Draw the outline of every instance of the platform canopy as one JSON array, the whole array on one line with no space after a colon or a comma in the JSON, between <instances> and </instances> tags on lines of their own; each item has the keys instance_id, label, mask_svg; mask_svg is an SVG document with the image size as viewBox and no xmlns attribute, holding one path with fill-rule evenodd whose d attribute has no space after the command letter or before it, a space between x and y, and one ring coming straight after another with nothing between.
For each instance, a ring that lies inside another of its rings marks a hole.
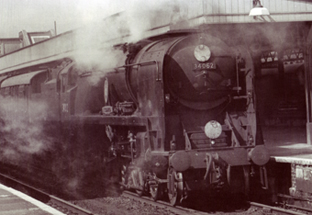
<instances>
[{"instance_id":1,"label":"platform canopy","mask_svg":"<svg viewBox=\"0 0 312 215\"><path fill-rule=\"evenodd\" d=\"M44 72L46 72L46 70L40 70L42 71L37 71L24 74L16 76L11 77L4 80L1 84L1 88L9 87L13 86L22 85L27 85L31 84L31 81L35 76Z\"/></svg>"},{"instance_id":2,"label":"platform canopy","mask_svg":"<svg viewBox=\"0 0 312 215\"><path fill-rule=\"evenodd\" d=\"M179 29L194 27L206 24L235 23L272 22L270 21L283 22L306 21L312 21L312 1L296 0L224 0L195 0L191 1L181 0L176 0L174 1L163 1L164 3L159 4L155 7L145 8L140 8L136 11L127 11L111 16L104 20L105 24L109 28L113 26L112 29L117 26L119 27L118 32L124 36L131 35L137 35L142 28L145 28L146 32L144 33L151 35L168 31L168 30ZM269 15L265 15L261 17L250 16L250 11L257 5L256 2L258 2L269 11ZM114 22L115 25L109 25ZM110 36L116 36L113 34L109 35Z\"/></svg>"},{"instance_id":3,"label":"platform canopy","mask_svg":"<svg viewBox=\"0 0 312 215\"><path fill-rule=\"evenodd\" d=\"M52 62L58 62L65 58L70 58L77 62L85 61L89 59L104 59L108 61L107 56L112 56L112 49L116 44L121 45L128 43L134 43L144 38L152 37L166 33L170 31L182 31L186 29L193 29L202 26L229 25L243 25L254 28L265 23L290 23L312 21L312 3L306 0L260 0L261 5L267 9L270 15L265 15L261 17L249 16L251 10L255 5L255 0L196 0L190 1L186 0L164 1L153 6L147 7L136 7L135 10L122 12L108 17L95 23L76 30L67 32L56 36L49 39L23 48L4 56L0 57L0 74L5 75L13 71L27 70L26 68L34 67ZM289 27L287 32L283 29L279 31L274 31L274 35L284 36L289 34ZM297 32L297 24L293 24L293 32ZM249 32L241 32L245 37ZM276 28L275 24L272 28ZM230 32L232 36L234 32Z\"/></svg>"}]
</instances>

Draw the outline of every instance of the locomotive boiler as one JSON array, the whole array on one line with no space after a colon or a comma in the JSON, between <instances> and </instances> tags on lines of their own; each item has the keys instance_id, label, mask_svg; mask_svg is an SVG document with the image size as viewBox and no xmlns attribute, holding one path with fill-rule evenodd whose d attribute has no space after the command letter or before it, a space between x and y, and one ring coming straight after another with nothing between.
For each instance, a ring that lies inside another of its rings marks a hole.
<instances>
[{"instance_id":1,"label":"locomotive boiler","mask_svg":"<svg viewBox=\"0 0 312 215\"><path fill-rule=\"evenodd\" d=\"M141 41L135 44L128 44L122 48L127 54L126 62L121 62L120 66L106 72L103 81L103 89L104 105L101 110L102 123L105 124L107 136L112 144L111 150L123 163L121 174L122 185L128 189L134 189L140 194L149 193L155 200L167 193L172 206L178 204L187 197L190 191L203 190L213 193L229 188L234 192L241 192L248 195L251 175L259 175L254 172L260 170L260 180L265 186L267 182L265 164L270 160L267 152L257 135L256 110L254 86L254 71L252 59L246 48L231 45L225 41L206 32L194 33L170 34L159 38Z\"/></svg>"}]
</instances>

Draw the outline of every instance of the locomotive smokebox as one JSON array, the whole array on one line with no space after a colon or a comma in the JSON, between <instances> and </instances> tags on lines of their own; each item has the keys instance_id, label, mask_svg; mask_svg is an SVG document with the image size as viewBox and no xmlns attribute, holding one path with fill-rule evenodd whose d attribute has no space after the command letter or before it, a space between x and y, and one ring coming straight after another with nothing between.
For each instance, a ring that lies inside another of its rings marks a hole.
<instances>
[{"instance_id":1,"label":"locomotive smokebox","mask_svg":"<svg viewBox=\"0 0 312 215\"><path fill-rule=\"evenodd\" d=\"M225 43L218 38L206 35L196 35L183 38L177 41L175 45L171 47L165 58L165 66L164 71L165 79L167 84L167 88L173 98L189 108L204 110L210 109L216 107L225 102L233 87L235 78L235 73L233 73L233 68L235 68L235 60L233 50Z\"/></svg>"}]
</instances>

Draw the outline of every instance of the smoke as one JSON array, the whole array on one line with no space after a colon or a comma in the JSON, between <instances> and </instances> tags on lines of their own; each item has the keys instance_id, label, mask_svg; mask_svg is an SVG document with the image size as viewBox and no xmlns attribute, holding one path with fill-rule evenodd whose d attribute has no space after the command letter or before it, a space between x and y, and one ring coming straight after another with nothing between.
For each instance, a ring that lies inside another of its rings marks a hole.
<instances>
[{"instance_id":1,"label":"smoke","mask_svg":"<svg viewBox=\"0 0 312 215\"><path fill-rule=\"evenodd\" d=\"M126 2L123 8L127 7L124 11L102 19L97 16L98 8L93 8L94 10L85 11L80 7L82 14L84 27L74 31L74 35L73 42L75 50L73 58L79 67L91 70L95 68L102 70L107 70L108 68L112 68L123 65L127 56L123 51L122 45L136 42L151 35L150 34L150 29L157 28L170 24L176 16L183 17L186 19L189 4L186 4L187 1L182 0L168 1L164 0L154 1L147 1L138 0ZM96 22L94 17L99 18Z\"/></svg>"},{"instance_id":2,"label":"smoke","mask_svg":"<svg viewBox=\"0 0 312 215\"><path fill-rule=\"evenodd\" d=\"M48 104L41 100L28 100L21 98L4 97L0 96L0 161L9 165L18 166L20 172L29 173L29 178L36 176L38 180L42 180L48 185L57 183L58 188L61 186L63 190L76 194L78 198L84 190L82 185L88 175L92 173L94 177L92 180L97 179L96 183L101 184L103 179L99 173L102 167L102 158L99 156L100 152L107 150L103 141L104 137L99 140L101 144L94 144L97 135L92 135L93 129L90 129L91 133L84 134L84 130L79 130L79 137L75 137L70 133L64 133L66 137L62 138L63 133L57 132L62 130L58 127L59 124L52 122L49 111L51 108ZM95 140L89 140L93 136ZM103 130L97 131L103 133Z\"/></svg>"},{"instance_id":3,"label":"smoke","mask_svg":"<svg viewBox=\"0 0 312 215\"><path fill-rule=\"evenodd\" d=\"M53 139L45 135L44 130L43 123L46 118L47 107L43 102L27 101L26 99L8 98L0 97L1 101L0 106L0 118L1 122L0 131L0 151L2 155L0 157L1 160L7 160L13 162L21 162L30 155L39 154L51 148Z\"/></svg>"}]
</instances>

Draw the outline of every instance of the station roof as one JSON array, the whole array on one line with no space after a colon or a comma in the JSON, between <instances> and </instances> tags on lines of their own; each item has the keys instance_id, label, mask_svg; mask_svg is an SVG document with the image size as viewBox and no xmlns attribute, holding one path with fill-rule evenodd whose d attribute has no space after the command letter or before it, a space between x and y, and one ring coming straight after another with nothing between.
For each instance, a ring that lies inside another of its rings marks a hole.
<instances>
[{"instance_id":1,"label":"station roof","mask_svg":"<svg viewBox=\"0 0 312 215\"><path fill-rule=\"evenodd\" d=\"M253 0L203 0L191 1L177 0L175 4L160 8L151 8L151 11L145 12L138 10L136 14L130 13L121 13L108 17L101 22L98 22L85 28L75 30L58 35L48 40L36 43L7 55L0 57L0 74L6 74L10 72L20 70L42 64L67 58L77 60L81 60L81 56L93 49L99 50L118 44L123 44L137 41L141 39L165 34L173 30L182 30L192 29L204 26L210 27L216 25L220 26L229 25L235 25L245 29L239 30L249 38L250 30L258 28L263 28L265 32L267 29L263 24L271 24L274 19L273 33L268 32L266 36L271 37L275 36L274 41L278 41L282 37L295 33L300 30L301 25L297 25L298 22L312 22L312 3L308 1L282 0L261 0L261 4L269 10L272 21L262 22L248 15L253 6ZM285 30L285 24L294 28ZM137 23L144 27L142 30L138 27ZM85 32L93 32L91 37ZM229 35L233 36L237 31ZM87 43L86 47L81 44Z\"/></svg>"},{"instance_id":2,"label":"station roof","mask_svg":"<svg viewBox=\"0 0 312 215\"><path fill-rule=\"evenodd\" d=\"M0 79L0 84L5 78L6 80L7 76L1 76Z\"/></svg>"},{"instance_id":3,"label":"station roof","mask_svg":"<svg viewBox=\"0 0 312 215\"><path fill-rule=\"evenodd\" d=\"M1 84L1 88L9 87L13 86L22 85L29 85L31 82L32 78L36 77L35 76L44 72L46 72L46 70L39 70L41 71L37 71L24 74L11 77L4 80Z\"/></svg>"}]
</instances>

